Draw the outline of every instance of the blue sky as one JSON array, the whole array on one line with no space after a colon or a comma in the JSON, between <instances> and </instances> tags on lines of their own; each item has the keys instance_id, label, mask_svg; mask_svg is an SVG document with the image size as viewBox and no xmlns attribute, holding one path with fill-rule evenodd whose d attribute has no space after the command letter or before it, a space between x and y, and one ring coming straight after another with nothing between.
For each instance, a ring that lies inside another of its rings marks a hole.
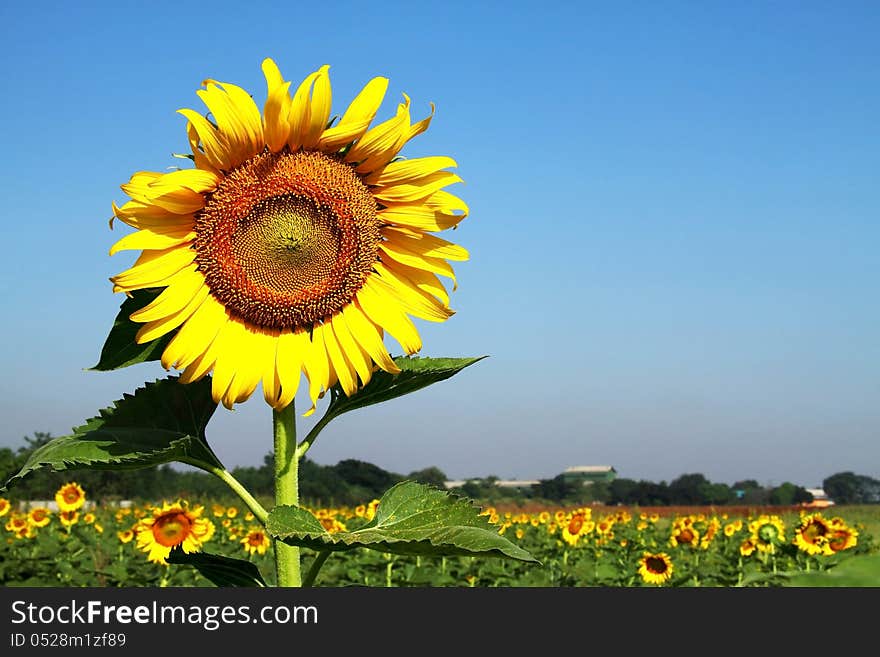
<instances>
[{"instance_id":1,"label":"blue sky","mask_svg":"<svg viewBox=\"0 0 880 657\"><path fill-rule=\"evenodd\" d=\"M880 215L880 46L880 6L872 2L457 3L328 3L313 9L273 3L58 3L0 6L3 145L2 341L6 374L0 381L1 445L17 446L36 430L62 435L116 398L166 373L156 362L109 373L90 372L120 302L106 279L130 265L130 251L109 258L107 248L124 233L107 229L111 201L125 200L118 186L137 170L165 170L187 146L181 107L203 108L194 91L206 77L243 85L262 104L266 93L259 62L268 55L295 81L329 63L336 113L376 74L391 78L381 117L389 117L403 92L411 96L416 119L438 106L431 129L406 146L405 156L451 155L466 183L457 188L472 213L449 238L469 248L472 260L457 266L456 316L442 325L419 322L426 356L491 355L458 377L405 399L349 414L329 425L309 456L322 464L355 457L401 473L436 464L450 476L551 477L572 464L611 464L625 477L660 481L697 471L720 483L746 478L813 486L840 470L880 477L880 311L878 305ZM227 466L258 463L271 448L271 414L258 395L231 413L220 408L209 426L209 439Z\"/></svg>"}]
</instances>

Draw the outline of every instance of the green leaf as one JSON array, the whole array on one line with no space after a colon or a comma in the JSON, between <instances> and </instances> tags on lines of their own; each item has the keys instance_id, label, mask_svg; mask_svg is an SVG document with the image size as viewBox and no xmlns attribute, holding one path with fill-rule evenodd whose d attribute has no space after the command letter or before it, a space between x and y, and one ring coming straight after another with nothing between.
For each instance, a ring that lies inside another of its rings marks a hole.
<instances>
[{"instance_id":1,"label":"green leaf","mask_svg":"<svg viewBox=\"0 0 880 657\"><path fill-rule=\"evenodd\" d=\"M393 360L402 370L396 376L380 370L373 373L370 382L351 397L347 397L338 383L331 389L331 402L321 422L322 426L341 414L360 408L390 400L416 391L435 383L450 378L465 368L487 357L487 356L469 358L398 357Z\"/></svg>"},{"instance_id":2,"label":"green leaf","mask_svg":"<svg viewBox=\"0 0 880 657\"><path fill-rule=\"evenodd\" d=\"M854 556L842 561L828 570L816 572L802 573L791 577L782 585L790 587L880 587L880 553L871 555Z\"/></svg>"},{"instance_id":3,"label":"green leaf","mask_svg":"<svg viewBox=\"0 0 880 657\"><path fill-rule=\"evenodd\" d=\"M382 552L410 555L478 555L504 557L528 562L539 563L529 553L498 533L498 527L492 524L470 500L423 484L407 481L397 484L384 494L378 504L374 518L358 530L328 533L318 519L305 509L292 506L280 506L273 509L268 516L267 529L271 535L285 543L320 550L342 551L361 547Z\"/></svg>"},{"instance_id":4,"label":"green leaf","mask_svg":"<svg viewBox=\"0 0 880 657\"><path fill-rule=\"evenodd\" d=\"M200 552L186 553L178 546L172 549L166 560L171 564L186 565L194 567L207 579L219 587L267 587L266 583L256 565L249 561Z\"/></svg>"},{"instance_id":5,"label":"green leaf","mask_svg":"<svg viewBox=\"0 0 880 657\"><path fill-rule=\"evenodd\" d=\"M131 321L128 316L149 304L162 292L164 288L150 288L134 291L123 301L102 349L98 364L88 369L96 371L107 371L117 369L144 362L158 360L175 333L173 331L159 338L144 344L136 344L135 335L144 324Z\"/></svg>"},{"instance_id":6,"label":"green leaf","mask_svg":"<svg viewBox=\"0 0 880 657\"><path fill-rule=\"evenodd\" d=\"M35 450L18 473L12 476L0 491L5 491L11 484L37 469L47 467L57 471L80 468L103 469L136 469L177 461L188 463L204 469L223 467L208 445L205 436L205 428L217 406L211 396L211 377L186 385L178 383L178 377L169 377L141 387L132 395L127 393L111 407L101 410L100 414L74 430L72 435L56 438Z\"/></svg>"}]
</instances>

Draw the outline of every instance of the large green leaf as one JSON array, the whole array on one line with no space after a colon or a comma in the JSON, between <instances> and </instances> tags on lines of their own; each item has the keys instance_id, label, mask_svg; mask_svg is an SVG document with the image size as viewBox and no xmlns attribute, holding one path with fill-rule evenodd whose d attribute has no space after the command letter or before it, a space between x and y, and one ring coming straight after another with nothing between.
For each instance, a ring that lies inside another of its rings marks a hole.
<instances>
[{"instance_id":1,"label":"large green leaf","mask_svg":"<svg viewBox=\"0 0 880 657\"><path fill-rule=\"evenodd\" d=\"M144 324L131 321L129 317L132 313L148 305L162 292L164 288L150 288L130 292L131 296L126 298L121 305L101 352L99 362L90 370L105 371L117 369L144 362L158 360L173 336L174 331L144 344L136 344L135 335Z\"/></svg>"},{"instance_id":2,"label":"large green leaf","mask_svg":"<svg viewBox=\"0 0 880 657\"><path fill-rule=\"evenodd\" d=\"M217 406L211 396L211 377L186 385L178 383L177 377L169 377L141 387L132 395L127 393L111 407L101 410L99 415L90 419L70 435L57 438L34 450L20 471L9 479L1 491L36 469L47 467L56 471L79 468L104 469L135 469L176 461L188 463L205 469L223 466L208 446L205 436L205 428Z\"/></svg>"},{"instance_id":3,"label":"large green leaf","mask_svg":"<svg viewBox=\"0 0 880 657\"><path fill-rule=\"evenodd\" d=\"M794 587L880 587L880 554L854 556L844 560L827 570L817 572L801 573L789 578L783 582L783 586Z\"/></svg>"},{"instance_id":4,"label":"large green leaf","mask_svg":"<svg viewBox=\"0 0 880 657\"><path fill-rule=\"evenodd\" d=\"M398 357L393 360L401 369L400 373L393 375L381 370L374 372L368 384L349 398L345 395L339 383L331 387L331 401L324 415L309 435L314 436L333 419L346 412L390 400L419 390L437 382L450 378L465 368L487 357L481 357L462 358Z\"/></svg>"},{"instance_id":5,"label":"large green leaf","mask_svg":"<svg viewBox=\"0 0 880 657\"><path fill-rule=\"evenodd\" d=\"M206 578L219 587L267 587L266 583L256 565L249 561L200 552L186 553L178 546L172 549L166 560L171 564L186 565L194 567Z\"/></svg>"},{"instance_id":6,"label":"large green leaf","mask_svg":"<svg viewBox=\"0 0 880 657\"><path fill-rule=\"evenodd\" d=\"M327 532L318 519L305 509L292 506L280 506L273 509L268 516L267 529L270 534L285 543L319 550L342 551L360 547L391 553L415 555L475 555L505 557L528 562L538 563L529 553L498 533L498 527L493 525L470 500L423 484L407 481L396 485L383 495L378 504L374 518L366 525L356 530L331 533Z\"/></svg>"}]
</instances>

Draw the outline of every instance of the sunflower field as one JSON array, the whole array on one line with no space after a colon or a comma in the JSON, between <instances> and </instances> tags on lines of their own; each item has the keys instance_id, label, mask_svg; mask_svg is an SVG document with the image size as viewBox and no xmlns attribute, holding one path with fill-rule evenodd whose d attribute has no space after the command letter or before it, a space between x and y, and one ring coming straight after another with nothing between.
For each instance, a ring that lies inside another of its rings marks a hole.
<instances>
[{"instance_id":1,"label":"sunflower field","mask_svg":"<svg viewBox=\"0 0 880 657\"><path fill-rule=\"evenodd\" d=\"M446 557L390 554L375 550L338 551L327 556L304 548L303 561L306 567L319 558L328 560L315 581L306 583L317 586L424 587L618 587L879 585L878 549L872 537L880 523L880 508L843 506L839 509L761 509L721 512L716 509L641 510L610 507L508 511L487 507L481 510L502 535L533 554L539 563L451 555ZM206 553L213 559L247 560L254 566L254 585L273 585L273 542L251 512L231 502L180 500L120 505L94 505L76 482L68 482L55 493L55 505L25 507L0 497L0 584L7 586L92 586L121 587L214 586L192 559ZM353 507L308 509L329 533L351 531L368 523L377 511L378 499Z\"/></svg>"}]
</instances>

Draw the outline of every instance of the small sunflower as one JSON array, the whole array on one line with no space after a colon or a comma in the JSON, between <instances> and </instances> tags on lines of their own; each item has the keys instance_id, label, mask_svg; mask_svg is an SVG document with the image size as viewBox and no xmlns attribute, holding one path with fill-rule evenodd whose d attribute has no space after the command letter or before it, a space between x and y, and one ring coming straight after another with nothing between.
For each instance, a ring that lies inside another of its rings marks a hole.
<instances>
[{"instance_id":1,"label":"small sunflower","mask_svg":"<svg viewBox=\"0 0 880 657\"><path fill-rule=\"evenodd\" d=\"M583 535L586 521L585 515L578 513L573 513L562 525L561 537L567 544L573 547L577 545L581 536Z\"/></svg>"},{"instance_id":2,"label":"small sunflower","mask_svg":"<svg viewBox=\"0 0 880 657\"><path fill-rule=\"evenodd\" d=\"M672 576L674 569L672 561L668 554L664 553L653 553L645 552L643 556L639 561L639 567L638 572L645 583L652 584L661 585L668 581Z\"/></svg>"},{"instance_id":3,"label":"small sunflower","mask_svg":"<svg viewBox=\"0 0 880 657\"><path fill-rule=\"evenodd\" d=\"M327 532L333 534L342 531L346 531L346 525L334 517L327 516L319 519L322 525Z\"/></svg>"},{"instance_id":4,"label":"small sunflower","mask_svg":"<svg viewBox=\"0 0 880 657\"><path fill-rule=\"evenodd\" d=\"M784 532L785 528L784 522L779 516L773 515L762 515L749 524L749 529L753 543L759 551L771 554L775 553L778 546L782 544L785 540Z\"/></svg>"},{"instance_id":5,"label":"small sunflower","mask_svg":"<svg viewBox=\"0 0 880 657\"><path fill-rule=\"evenodd\" d=\"M754 539L750 537L744 540L740 545L739 551L742 556L749 556L753 554L756 550L756 543Z\"/></svg>"},{"instance_id":6,"label":"small sunflower","mask_svg":"<svg viewBox=\"0 0 880 657\"><path fill-rule=\"evenodd\" d=\"M210 539L214 534L215 526L209 519L201 517L204 510L202 506L191 507L185 502L178 502L173 504L163 503L162 507L155 507L151 515L138 522L136 529L137 547L148 554L148 560L155 563L167 565L167 558L174 546L181 545L183 550L188 553L199 551L203 543Z\"/></svg>"},{"instance_id":7,"label":"small sunflower","mask_svg":"<svg viewBox=\"0 0 880 657\"><path fill-rule=\"evenodd\" d=\"M51 519L51 513L49 509L45 507L35 507L28 512L28 521L31 526L36 527L44 527L48 525Z\"/></svg>"},{"instance_id":8,"label":"small sunflower","mask_svg":"<svg viewBox=\"0 0 880 657\"><path fill-rule=\"evenodd\" d=\"M410 316L441 323L453 315L447 291L437 276L456 281L450 262L468 260L467 250L431 234L455 227L469 213L466 204L443 188L462 180L450 170L458 164L446 156L400 159L404 144L427 129L434 114L413 124L407 95L391 119L370 127L387 90L388 80L379 76L367 83L335 124L331 120L331 89L328 65L308 75L292 95L276 64L269 58L261 63L268 87L262 114L248 92L232 84L206 80L198 93L212 117L183 108L194 168L165 172L137 172L121 188L131 199L113 209L114 217L137 230L112 245L111 255L123 250L143 251L131 268L111 278L114 293L164 287L157 299L130 315L131 321L143 324L135 339L140 344L174 333L160 357L163 367L183 370L179 381L189 384L212 372L212 398L229 408L248 399L260 383L266 402L279 412L294 400L302 374L307 379L313 412L316 400L338 381L347 397L369 381L376 367L391 373L400 372L382 341L387 330L408 355L420 351L422 342Z\"/></svg>"},{"instance_id":9,"label":"small sunflower","mask_svg":"<svg viewBox=\"0 0 880 657\"><path fill-rule=\"evenodd\" d=\"M80 515L79 511L75 510L69 511L61 511L58 516L61 524L66 527L71 527L79 522Z\"/></svg>"},{"instance_id":10,"label":"small sunflower","mask_svg":"<svg viewBox=\"0 0 880 657\"><path fill-rule=\"evenodd\" d=\"M828 546L833 554L857 546L859 532L841 521L839 522L832 522L831 527L831 533L828 539Z\"/></svg>"},{"instance_id":11,"label":"small sunflower","mask_svg":"<svg viewBox=\"0 0 880 657\"><path fill-rule=\"evenodd\" d=\"M832 533L831 524L819 513L802 516L799 524L794 530L794 543L798 549L811 555L830 554L829 539Z\"/></svg>"},{"instance_id":12,"label":"small sunflower","mask_svg":"<svg viewBox=\"0 0 880 657\"><path fill-rule=\"evenodd\" d=\"M241 543L244 547L245 551L250 555L257 554L261 555L265 553L270 545L270 539L262 529L256 528L250 530L245 537L241 539Z\"/></svg>"},{"instance_id":13,"label":"small sunflower","mask_svg":"<svg viewBox=\"0 0 880 657\"><path fill-rule=\"evenodd\" d=\"M694 526L689 522L683 522L673 525L670 541L671 547L684 546L696 548L700 542L700 534Z\"/></svg>"},{"instance_id":14,"label":"small sunflower","mask_svg":"<svg viewBox=\"0 0 880 657\"><path fill-rule=\"evenodd\" d=\"M135 536L135 532L131 529L125 529L117 532L117 536L121 543L125 544L131 542Z\"/></svg>"},{"instance_id":15,"label":"small sunflower","mask_svg":"<svg viewBox=\"0 0 880 657\"><path fill-rule=\"evenodd\" d=\"M75 482L69 482L60 487L55 494L55 500L60 511L75 511L81 508L85 502L85 493L81 486Z\"/></svg>"},{"instance_id":16,"label":"small sunflower","mask_svg":"<svg viewBox=\"0 0 880 657\"><path fill-rule=\"evenodd\" d=\"M226 517L230 519L234 519L238 516L239 512L238 507L231 506L226 509Z\"/></svg>"},{"instance_id":17,"label":"small sunflower","mask_svg":"<svg viewBox=\"0 0 880 657\"><path fill-rule=\"evenodd\" d=\"M0 518L8 514L11 508L11 505L8 499L4 498L0 498Z\"/></svg>"}]
</instances>

